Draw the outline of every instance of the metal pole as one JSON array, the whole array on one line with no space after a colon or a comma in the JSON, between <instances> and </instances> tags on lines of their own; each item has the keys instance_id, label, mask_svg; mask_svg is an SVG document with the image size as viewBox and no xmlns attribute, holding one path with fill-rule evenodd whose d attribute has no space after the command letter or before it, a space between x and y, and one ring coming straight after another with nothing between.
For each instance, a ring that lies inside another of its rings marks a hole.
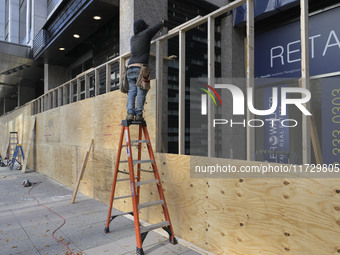
<instances>
[{"instance_id":1,"label":"metal pole","mask_svg":"<svg viewBox=\"0 0 340 255\"><path fill-rule=\"evenodd\" d=\"M27 0L26 18L26 42L27 44L31 43L31 15L30 17L31 13L31 7L32 5L31 0Z\"/></svg>"}]
</instances>

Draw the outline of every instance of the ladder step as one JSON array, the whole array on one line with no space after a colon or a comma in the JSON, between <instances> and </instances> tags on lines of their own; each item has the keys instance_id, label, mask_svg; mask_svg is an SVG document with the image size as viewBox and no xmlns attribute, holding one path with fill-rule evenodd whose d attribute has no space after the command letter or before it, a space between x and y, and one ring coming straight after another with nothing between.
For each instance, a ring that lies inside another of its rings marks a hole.
<instances>
[{"instance_id":1,"label":"ladder step","mask_svg":"<svg viewBox=\"0 0 340 255\"><path fill-rule=\"evenodd\" d=\"M133 165L145 163L152 163L153 165L154 161L152 160L133 160ZM124 161L120 161L120 163L128 163L128 160L122 160Z\"/></svg>"},{"instance_id":2,"label":"ladder step","mask_svg":"<svg viewBox=\"0 0 340 255\"><path fill-rule=\"evenodd\" d=\"M162 200L156 200L158 201L154 201L141 204L138 205L138 209L149 207L161 204L164 204L164 201Z\"/></svg>"},{"instance_id":3,"label":"ladder step","mask_svg":"<svg viewBox=\"0 0 340 255\"><path fill-rule=\"evenodd\" d=\"M129 172L124 171L120 170L118 170L118 173L127 174L129 175Z\"/></svg>"},{"instance_id":4,"label":"ladder step","mask_svg":"<svg viewBox=\"0 0 340 255\"><path fill-rule=\"evenodd\" d=\"M127 178L122 178L124 179L117 179L117 182L122 181L129 181L131 179ZM134 178L137 179L137 177Z\"/></svg>"},{"instance_id":5,"label":"ladder step","mask_svg":"<svg viewBox=\"0 0 340 255\"><path fill-rule=\"evenodd\" d=\"M128 211L130 212L122 212L111 216L111 218L114 218L120 216L131 214L133 214L133 211Z\"/></svg>"},{"instance_id":6,"label":"ladder step","mask_svg":"<svg viewBox=\"0 0 340 255\"><path fill-rule=\"evenodd\" d=\"M143 185L154 183L159 183L159 180L155 179L151 179L151 180L142 181L138 182L135 183L136 187Z\"/></svg>"},{"instance_id":7,"label":"ladder step","mask_svg":"<svg viewBox=\"0 0 340 255\"><path fill-rule=\"evenodd\" d=\"M155 224L144 227L145 226L141 226L141 233L143 233L151 231L155 229L156 229L168 226L171 224L167 221L163 221L165 222L162 222Z\"/></svg>"},{"instance_id":8,"label":"ladder step","mask_svg":"<svg viewBox=\"0 0 340 255\"><path fill-rule=\"evenodd\" d=\"M146 163L152 163L153 165L154 161L155 160L133 160L133 165L137 164Z\"/></svg>"},{"instance_id":9,"label":"ladder step","mask_svg":"<svg viewBox=\"0 0 340 255\"><path fill-rule=\"evenodd\" d=\"M122 179L117 179L117 182L122 181L127 181L131 179L127 178L124 178Z\"/></svg>"},{"instance_id":10,"label":"ladder step","mask_svg":"<svg viewBox=\"0 0 340 255\"><path fill-rule=\"evenodd\" d=\"M127 198L133 197L130 195L126 195L128 196L115 197L114 200L122 199Z\"/></svg>"},{"instance_id":11,"label":"ladder step","mask_svg":"<svg viewBox=\"0 0 340 255\"><path fill-rule=\"evenodd\" d=\"M131 140L131 144L138 143L147 143L150 141L146 140Z\"/></svg>"},{"instance_id":12,"label":"ladder step","mask_svg":"<svg viewBox=\"0 0 340 255\"><path fill-rule=\"evenodd\" d=\"M132 144L141 143L149 143L149 141L147 140L131 140L130 142L132 146ZM122 147L127 147L126 143L125 145L122 145Z\"/></svg>"},{"instance_id":13,"label":"ladder step","mask_svg":"<svg viewBox=\"0 0 340 255\"><path fill-rule=\"evenodd\" d=\"M152 170L146 170L138 168L137 170L140 171L144 172L153 173L156 171Z\"/></svg>"}]
</instances>

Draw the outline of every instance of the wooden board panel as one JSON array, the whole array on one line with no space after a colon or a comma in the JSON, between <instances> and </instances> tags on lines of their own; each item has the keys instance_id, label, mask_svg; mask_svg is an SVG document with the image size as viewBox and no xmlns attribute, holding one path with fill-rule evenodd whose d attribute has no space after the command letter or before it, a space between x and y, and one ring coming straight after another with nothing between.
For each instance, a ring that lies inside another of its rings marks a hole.
<instances>
[{"instance_id":1,"label":"wooden board panel","mask_svg":"<svg viewBox=\"0 0 340 255\"><path fill-rule=\"evenodd\" d=\"M280 224L276 219L280 217L281 201L281 197L278 193L278 189L277 180L273 179L269 190L265 189L266 185L266 181L259 179L255 180L241 179L214 179L208 181L209 185L208 190L209 197L214 197L210 201L208 215L208 225L209 237L208 235L209 250L213 250L218 254L223 254L228 251L232 254L257 254L258 251L262 254L280 254L279 250L274 247L270 247L269 251L265 251L268 247L259 251L259 246L264 244L270 240L276 244L281 241ZM272 197L275 203L267 205L264 198L265 193ZM254 246L255 242L258 245ZM250 181L251 185L248 185Z\"/></svg>"},{"instance_id":2,"label":"wooden board panel","mask_svg":"<svg viewBox=\"0 0 340 255\"><path fill-rule=\"evenodd\" d=\"M48 176L54 179L55 179L54 172L55 169L54 164L55 158L53 154L53 146L52 146L48 144L37 144L36 153L36 168L35 170L40 173Z\"/></svg>"},{"instance_id":3,"label":"wooden board panel","mask_svg":"<svg viewBox=\"0 0 340 255\"><path fill-rule=\"evenodd\" d=\"M53 154L55 158L55 165L51 166L54 170L53 178L59 182L71 188L73 188L76 181L76 169L77 161L76 163L77 158L76 154L77 152L75 147L74 146L62 145L54 145L53 148Z\"/></svg>"},{"instance_id":4,"label":"wooden board panel","mask_svg":"<svg viewBox=\"0 0 340 255\"><path fill-rule=\"evenodd\" d=\"M113 92L108 94L105 94L95 99L96 113L94 117L94 121L96 124L94 128L95 136L96 143L99 148L107 149L111 149L117 146L119 140L121 120L126 117L126 112L125 108L126 102L126 96L121 93L116 95L115 97L112 97Z\"/></svg>"},{"instance_id":5,"label":"wooden board panel","mask_svg":"<svg viewBox=\"0 0 340 255\"><path fill-rule=\"evenodd\" d=\"M67 105L56 109L60 109L62 121L63 128L61 132L61 143L70 145L86 147L94 136L94 131L95 122L93 122L94 110L93 103L94 99L88 99Z\"/></svg>"},{"instance_id":6,"label":"wooden board panel","mask_svg":"<svg viewBox=\"0 0 340 255\"><path fill-rule=\"evenodd\" d=\"M36 129L36 142L39 144L45 144L60 143L61 141L61 133L64 127L63 122L63 117L61 113L60 109L53 109L36 115L36 122L37 120Z\"/></svg>"},{"instance_id":7,"label":"wooden board panel","mask_svg":"<svg viewBox=\"0 0 340 255\"><path fill-rule=\"evenodd\" d=\"M95 139L98 147L106 149L112 149L112 147L117 149L117 145L119 140L120 130L120 125L122 120L126 118L126 100L127 96L117 91L109 93L94 98L94 105L95 109L94 122L95 123L94 130ZM155 142L155 130L156 126L155 121L155 83L156 82L152 81L152 88L148 93L145 105L144 116L147 122L150 135L150 137L153 143ZM138 133L138 129L134 126L131 126L131 137L136 137Z\"/></svg>"},{"instance_id":8,"label":"wooden board panel","mask_svg":"<svg viewBox=\"0 0 340 255\"><path fill-rule=\"evenodd\" d=\"M9 139L8 122L4 120L3 119L0 123L1 131L1 155L3 159L5 159L8 146Z\"/></svg>"},{"instance_id":9,"label":"wooden board panel","mask_svg":"<svg viewBox=\"0 0 340 255\"><path fill-rule=\"evenodd\" d=\"M191 179L189 170L190 160L189 156L166 154L157 153L156 155L162 181L165 195L174 229L176 235L205 249L207 248L207 212L209 199L207 197L207 185L205 179Z\"/></svg>"},{"instance_id":10,"label":"wooden board panel","mask_svg":"<svg viewBox=\"0 0 340 255\"><path fill-rule=\"evenodd\" d=\"M0 138L1 146L1 155L4 159L5 158L7 151L9 139L9 132L18 132L18 139L19 143L22 143L23 141L25 129L24 130L25 122L25 116L27 116L29 107L27 106L16 110L11 112L11 113L1 117L1 134Z\"/></svg>"},{"instance_id":11,"label":"wooden board panel","mask_svg":"<svg viewBox=\"0 0 340 255\"><path fill-rule=\"evenodd\" d=\"M113 178L113 150L96 148L96 144L93 152L90 157L89 164L91 164L91 160L92 158L92 163L94 167L95 175L95 198L108 204L109 202L112 184Z\"/></svg>"}]
</instances>

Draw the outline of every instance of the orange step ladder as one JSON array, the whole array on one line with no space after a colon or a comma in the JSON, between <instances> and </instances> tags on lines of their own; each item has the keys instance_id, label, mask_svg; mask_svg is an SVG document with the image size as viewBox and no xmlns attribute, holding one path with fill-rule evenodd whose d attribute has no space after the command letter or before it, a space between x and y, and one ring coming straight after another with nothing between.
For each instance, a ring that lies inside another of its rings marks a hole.
<instances>
[{"instance_id":1,"label":"orange step ladder","mask_svg":"<svg viewBox=\"0 0 340 255\"><path fill-rule=\"evenodd\" d=\"M138 255L143 255L144 253L142 246L144 240L149 232L155 229L162 228L169 234L169 241L173 244L178 244L174 234L162 187L160 178L154 156L147 128L146 121L132 121L123 120L121 124L122 125L119 144L112 188L108 215L105 230L106 233L110 232L109 225L113 219L119 216L130 214L134 216L135 231L137 247L136 250ZM150 206L162 205L165 221L145 227L140 225L139 218L139 211L143 208L152 207ZM149 184L156 184L158 191L160 200L139 204L140 193L140 187ZM120 213L112 216L112 211L113 201L119 199L127 198L128 197L132 198L133 211ZM129 181L131 189L131 196L114 197L117 181ZM129 128L130 125L139 125L139 136L138 140L131 140ZM146 144L150 160L141 160L142 148L142 144ZM141 181L141 172L153 173L154 179L143 181ZM134 161L132 154L132 144L138 144L138 159ZM126 147L128 160L120 161L121 155L122 147ZM124 163L128 164L129 172L119 170L119 164ZM152 170L145 170L141 169L141 164L149 164L152 166ZM122 179L118 179L118 173L124 174L128 174L130 178ZM137 166L137 177L135 177L135 166ZM127 142L123 145L124 134ZM143 132L145 140L142 140L142 136Z\"/></svg>"}]
</instances>

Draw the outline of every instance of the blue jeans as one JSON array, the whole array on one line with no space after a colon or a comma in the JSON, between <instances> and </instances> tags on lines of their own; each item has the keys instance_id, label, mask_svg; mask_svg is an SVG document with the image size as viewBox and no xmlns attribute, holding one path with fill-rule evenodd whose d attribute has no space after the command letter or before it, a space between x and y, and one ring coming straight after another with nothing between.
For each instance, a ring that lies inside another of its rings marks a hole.
<instances>
[{"instance_id":1,"label":"blue jeans","mask_svg":"<svg viewBox=\"0 0 340 255\"><path fill-rule=\"evenodd\" d=\"M137 79L139 75L140 71L140 67L129 67L127 71L127 76L129 87L128 95L127 100L127 110L128 114L138 115L142 115L146 98L146 97L148 90L143 90L139 87L136 86ZM137 106L135 109L135 99L137 95Z\"/></svg>"}]
</instances>

